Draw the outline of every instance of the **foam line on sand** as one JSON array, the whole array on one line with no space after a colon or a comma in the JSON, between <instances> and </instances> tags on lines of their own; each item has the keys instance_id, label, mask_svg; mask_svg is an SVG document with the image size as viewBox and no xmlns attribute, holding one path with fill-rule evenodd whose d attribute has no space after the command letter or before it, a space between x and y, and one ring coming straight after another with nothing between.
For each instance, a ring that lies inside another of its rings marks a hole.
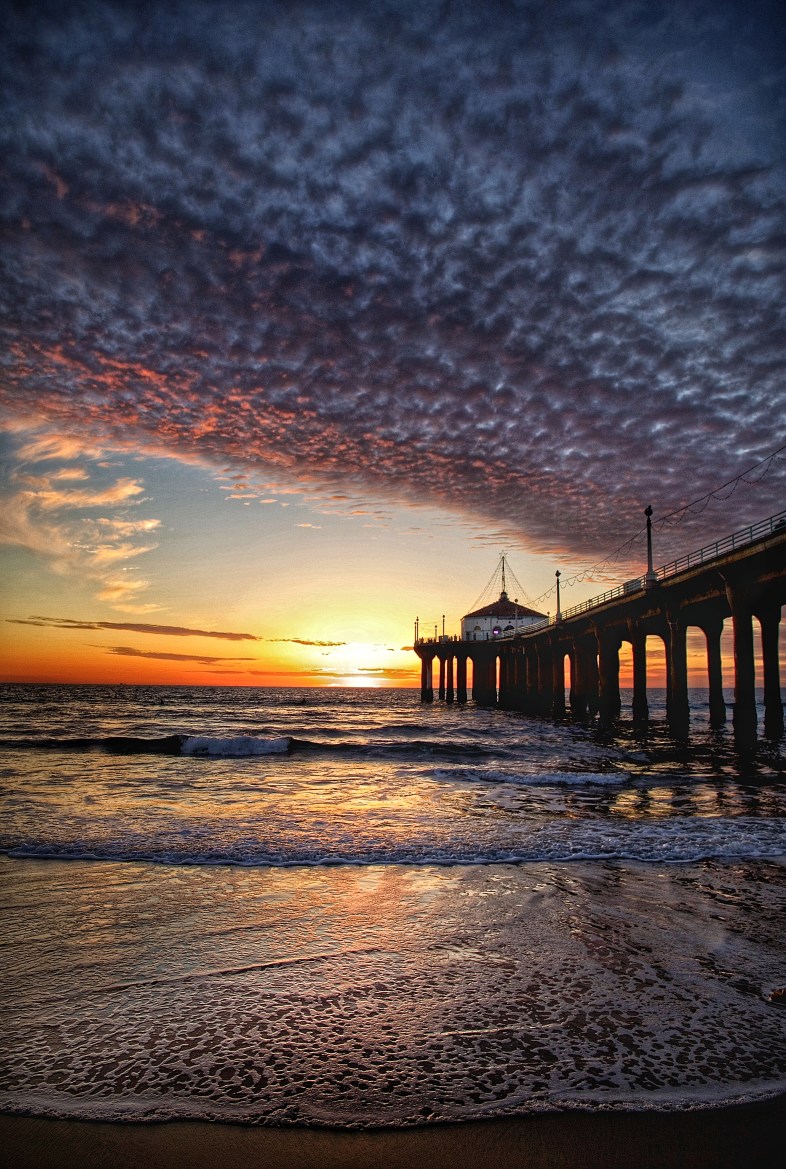
<instances>
[{"instance_id":1,"label":"foam line on sand","mask_svg":"<svg viewBox=\"0 0 786 1169\"><path fill-rule=\"evenodd\" d=\"M563 1112L407 1129L345 1130L310 1128L283 1129L200 1122L173 1122L152 1124L87 1122L7 1115L0 1117L0 1164L6 1169L205 1169L374 1169L482 1169L487 1166L503 1169L772 1169L782 1165L786 1140L786 1094L768 1100L722 1108L682 1112Z\"/></svg>"}]
</instances>

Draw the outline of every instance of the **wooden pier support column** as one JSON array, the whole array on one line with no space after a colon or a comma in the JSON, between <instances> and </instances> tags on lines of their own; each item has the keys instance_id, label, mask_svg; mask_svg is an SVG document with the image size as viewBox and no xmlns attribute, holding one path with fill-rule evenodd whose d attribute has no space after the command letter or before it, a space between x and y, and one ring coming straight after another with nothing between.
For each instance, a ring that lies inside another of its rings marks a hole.
<instances>
[{"instance_id":1,"label":"wooden pier support column","mask_svg":"<svg viewBox=\"0 0 786 1169\"><path fill-rule=\"evenodd\" d=\"M752 624L752 609L743 591L727 583L727 596L732 613L735 673L733 726L735 741L738 746L745 748L755 745L757 728L757 715L755 701L755 681L754 646Z\"/></svg>"},{"instance_id":2,"label":"wooden pier support column","mask_svg":"<svg viewBox=\"0 0 786 1169\"><path fill-rule=\"evenodd\" d=\"M526 709L526 665L523 651L520 646L511 646L500 654L500 684L499 705L505 709L518 710L522 711Z\"/></svg>"},{"instance_id":3,"label":"wooden pier support column","mask_svg":"<svg viewBox=\"0 0 786 1169\"><path fill-rule=\"evenodd\" d=\"M628 624L632 649L633 681L632 714L635 723L647 723L649 716L647 689L646 634L640 627L637 621L630 620Z\"/></svg>"},{"instance_id":4,"label":"wooden pier support column","mask_svg":"<svg viewBox=\"0 0 786 1169\"><path fill-rule=\"evenodd\" d=\"M510 700L511 694L510 677L512 664L509 651L505 649L501 651L499 659L499 681L498 704L502 709L510 709Z\"/></svg>"},{"instance_id":5,"label":"wooden pier support column","mask_svg":"<svg viewBox=\"0 0 786 1169\"><path fill-rule=\"evenodd\" d=\"M667 716L672 732L681 735L687 732L690 722L687 680L687 654L686 639L687 627L681 616L673 612L667 612L668 637L666 641L666 652L668 677L667 698Z\"/></svg>"},{"instance_id":6,"label":"wooden pier support column","mask_svg":"<svg viewBox=\"0 0 786 1169\"><path fill-rule=\"evenodd\" d=\"M553 706L553 657L551 644L544 639L539 641L537 649L538 665L538 692L537 707L538 713L545 715L550 714Z\"/></svg>"},{"instance_id":7,"label":"wooden pier support column","mask_svg":"<svg viewBox=\"0 0 786 1169\"><path fill-rule=\"evenodd\" d=\"M567 654L569 661L569 667L570 685L568 697L568 704L571 712L575 717L576 713L574 702L574 691L576 691L576 659L573 640L571 638L570 646Z\"/></svg>"},{"instance_id":8,"label":"wooden pier support column","mask_svg":"<svg viewBox=\"0 0 786 1169\"><path fill-rule=\"evenodd\" d=\"M456 695L457 703L462 704L467 704L467 658L462 654L457 657L457 693Z\"/></svg>"},{"instance_id":9,"label":"wooden pier support column","mask_svg":"<svg viewBox=\"0 0 786 1169\"><path fill-rule=\"evenodd\" d=\"M715 621L704 621L702 628L706 638L709 696L709 719L711 728L719 728L726 723L727 716L725 700L723 693L721 643L721 638L723 630L723 620L719 619Z\"/></svg>"},{"instance_id":10,"label":"wooden pier support column","mask_svg":"<svg viewBox=\"0 0 786 1169\"><path fill-rule=\"evenodd\" d=\"M432 665L432 658L425 656L421 660L421 703L433 702Z\"/></svg>"},{"instance_id":11,"label":"wooden pier support column","mask_svg":"<svg viewBox=\"0 0 786 1169\"><path fill-rule=\"evenodd\" d=\"M553 695L551 712L553 717L559 719L563 718L565 714L565 669L564 664L565 660L564 647L556 638L552 644L552 691Z\"/></svg>"},{"instance_id":12,"label":"wooden pier support column","mask_svg":"<svg viewBox=\"0 0 786 1169\"><path fill-rule=\"evenodd\" d=\"M784 735L784 713L780 685L779 646L779 626L781 618L781 604L774 603L761 608L756 614L760 622L763 666L764 696L764 733L768 739L778 740Z\"/></svg>"},{"instance_id":13,"label":"wooden pier support column","mask_svg":"<svg viewBox=\"0 0 786 1169\"><path fill-rule=\"evenodd\" d=\"M518 645L512 650L510 660L511 677L510 681L511 691L510 697L511 711L523 711L526 707L526 664L522 647Z\"/></svg>"},{"instance_id":14,"label":"wooden pier support column","mask_svg":"<svg viewBox=\"0 0 786 1169\"><path fill-rule=\"evenodd\" d=\"M538 671L539 667L537 651L534 643L530 642L525 649L525 664L526 670L525 693L525 701L524 708L528 714L538 712L539 692Z\"/></svg>"},{"instance_id":15,"label":"wooden pier support column","mask_svg":"<svg viewBox=\"0 0 786 1169\"><path fill-rule=\"evenodd\" d=\"M444 656L439 656L439 683L438 694L439 700L445 700L445 668L446 664Z\"/></svg>"},{"instance_id":16,"label":"wooden pier support column","mask_svg":"<svg viewBox=\"0 0 786 1169\"><path fill-rule=\"evenodd\" d=\"M599 710L599 682L598 647L596 635L591 634L585 642L587 681L588 709L589 714L594 716Z\"/></svg>"},{"instance_id":17,"label":"wooden pier support column","mask_svg":"<svg viewBox=\"0 0 786 1169\"><path fill-rule=\"evenodd\" d=\"M619 657L620 639L618 634L608 631L598 633L599 659L599 704L600 720L602 724L608 726L620 716L621 708L619 681Z\"/></svg>"},{"instance_id":18,"label":"wooden pier support column","mask_svg":"<svg viewBox=\"0 0 786 1169\"><path fill-rule=\"evenodd\" d=\"M477 705L486 706L495 706L497 701L496 682L496 655L487 651L473 658L473 699Z\"/></svg>"},{"instance_id":19,"label":"wooden pier support column","mask_svg":"<svg viewBox=\"0 0 786 1169\"><path fill-rule=\"evenodd\" d=\"M582 719L587 716L587 700L586 691L583 681L581 662L581 650L578 641L574 637L571 655L571 685L569 699L570 710L575 718Z\"/></svg>"},{"instance_id":20,"label":"wooden pier support column","mask_svg":"<svg viewBox=\"0 0 786 1169\"><path fill-rule=\"evenodd\" d=\"M585 719L589 712L589 696L590 680L588 674L588 654L584 638L574 638L572 665L570 702L572 711L575 717L579 719Z\"/></svg>"},{"instance_id":21,"label":"wooden pier support column","mask_svg":"<svg viewBox=\"0 0 786 1169\"><path fill-rule=\"evenodd\" d=\"M445 700L447 704L453 704L454 700L454 659L452 654L448 654L446 662L446 673Z\"/></svg>"},{"instance_id":22,"label":"wooden pier support column","mask_svg":"<svg viewBox=\"0 0 786 1169\"><path fill-rule=\"evenodd\" d=\"M577 719L595 715L599 709L598 690L598 652L597 639L594 632L574 638L572 662L573 666L571 682L571 708Z\"/></svg>"}]
</instances>

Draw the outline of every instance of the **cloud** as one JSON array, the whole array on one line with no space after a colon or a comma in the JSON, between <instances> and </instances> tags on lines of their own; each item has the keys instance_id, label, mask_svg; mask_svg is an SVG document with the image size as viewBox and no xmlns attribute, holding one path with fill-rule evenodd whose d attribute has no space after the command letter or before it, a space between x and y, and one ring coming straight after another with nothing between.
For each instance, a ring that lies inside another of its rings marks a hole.
<instances>
[{"instance_id":1,"label":"cloud","mask_svg":"<svg viewBox=\"0 0 786 1169\"><path fill-rule=\"evenodd\" d=\"M129 510L137 508L144 500L144 487L137 477L116 476L102 449L79 440L66 441L50 433L32 432L15 425L3 444L4 483L0 484L0 544L24 548L48 562L59 575L77 575L93 582L98 597L125 611L148 612L157 607L140 599L150 582L132 573L126 563L155 550L159 543L148 538L161 526L159 518L129 515Z\"/></svg>"},{"instance_id":2,"label":"cloud","mask_svg":"<svg viewBox=\"0 0 786 1169\"><path fill-rule=\"evenodd\" d=\"M237 641L247 640L256 641L261 640L253 634L238 632L210 631L177 626L126 622L82 621L73 619L33 616L26 619L5 619L10 623L68 630L114 630L156 635L184 637L201 637Z\"/></svg>"},{"instance_id":3,"label":"cloud","mask_svg":"<svg viewBox=\"0 0 786 1169\"><path fill-rule=\"evenodd\" d=\"M296 638L268 638L263 640L270 642L294 644L303 646L326 647L339 647L348 644L342 641L331 641L315 640Z\"/></svg>"},{"instance_id":4,"label":"cloud","mask_svg":"<svg viewBox=\"0 0 786 1169\"><path fill-rule=\"evenodd\" d=\"M400 668L384 667L360 667L349 673L357 673L358 675L380 677L393 679L400 678L414 678L420 667L404 667Z\"/></svg>"},{"instance_id":5,"label":"cloud","mask_svg":"<svg viewBox=\"0 0 786 1169\"><path fill-rule=\"evenodd\" d=\"M138 596L149 588L149 581L127 577L117 577L104 580L103 585L96 594L98 599L109 602L116 608L134 612L149 611L156 606L146 606L137 601Z\"/></svg>"},{"instance_id":6,"label":"cloud","mask_svg":"<svg viewBox=\"0 0 786 1169\"><path fill-rule=\"evenodd\" d=\"M135 520L128 520L117 518L100 517L94 521L98 530L108 532L115 536L131 536L153 531L160 527L161 523L159 519L150 518Z\"/></svg>"},{"instance_id":7,"label":"cloud","mask_svg":"<svg viewBox=\"0 0 786 1169\"><path fill-rule=\"evenodd\" d=\"M107 653L119 656L170 661L191 662L197 662L207 665L226 662L238 662L253 661L253 658L232 658L160 652L156 651L143 651L130 647L119 646L115 647L99 647L105 648Z\"/></svg>"},{"instance_id":8,"label":"cloud","mask_svg":"<svg viewBox=\"0 0 786 1169\"><path fill-rule=\"evenodd\" d=\"M126 478L118 481L106 489L97 491L83 490L51 489L41 488L29 494L30 501L37 508L44 511L59 511L65 509L92 509L120 503L126 503L143 493L144 489L139 482Z\"/></svg>"},{"instance_id":9,"label":"cloud","mask_svg":"<svg viewBox=\"0 0 786 1169\"><path fill-rule=\"evenodd\" d=\"M39 4L8 18L3 55L3 198L4 396L11 416L44 419L66 431L242 468L331 493L436 503L510 531L535 550L565 549L595 558L637 525L647 502L663 513L708 491L780 445L786 346L786 190L781 145L786 135L782 13L767 1L698 0L690 5L565 0L555 16L540 0L518 3L365 2L127 5L91 2ZM685 521L696 539L780 508L786 464L780 461L757 487L740 490L725 507ZM240 478L231 494L247 504L257 489ZM65 506L56 493L40 509Z\"/></svg>"},{"instance_id":10,"label":"cloud","mask_svg":"<svg viewBox=\"0 0 786 1169\"><path fill-rule=\"evenodd\" d=\"M94 444L80 437L49 433L32 435L24 441L19 451L19 458L24 462L36 463L51 460L70 460L83 457L96 459L102 455L102 449ZM83 479L87 474L79 468L57 470L53 477L57 479L70 478ZM13 429L28 429L17 421L17 426Z\"/></svg>"}]
</instances>

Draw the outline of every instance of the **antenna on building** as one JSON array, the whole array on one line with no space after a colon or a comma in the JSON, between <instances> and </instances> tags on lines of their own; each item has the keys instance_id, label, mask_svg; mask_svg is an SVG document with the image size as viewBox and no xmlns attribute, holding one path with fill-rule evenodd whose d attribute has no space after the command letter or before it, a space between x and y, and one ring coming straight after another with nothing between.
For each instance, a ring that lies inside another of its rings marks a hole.
<instances>
[{"instance_id":1,"label":"antenna on building","mask_svg":"<svg viewBox=\"0 0 786 1169\"><path fill-rule=\"evenodd\" d=\"M506 556L505 552L501 552L501 594L506 594Z\"/></svg>"}]
</instances>

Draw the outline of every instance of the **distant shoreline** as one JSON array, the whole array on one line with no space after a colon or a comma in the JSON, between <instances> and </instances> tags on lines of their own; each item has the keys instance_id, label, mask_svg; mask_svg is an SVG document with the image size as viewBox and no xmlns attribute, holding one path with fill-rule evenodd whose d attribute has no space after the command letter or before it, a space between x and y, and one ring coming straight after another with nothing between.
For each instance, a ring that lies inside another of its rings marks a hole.
<instances>
[{"instance_id":1,"label":"distant shoreline","mask_svg":"<svg viewBox=\"0 0 786 1169\"><path fill-rule=\"evenodd\" d=\"M684 1112L602 1112L566 1111L413 1128L356 1130L270 1127L183 1121L145 1124L78 1121L0 1114L0 1166L16 1169L208 1169L227 1164L248 1169L364 1169L483 1169L484 1165L498 1169L771 1169L782 1164L783 1135L786 1124L786 1093L763 1101Z\"/></svg>"}]
</instances>

